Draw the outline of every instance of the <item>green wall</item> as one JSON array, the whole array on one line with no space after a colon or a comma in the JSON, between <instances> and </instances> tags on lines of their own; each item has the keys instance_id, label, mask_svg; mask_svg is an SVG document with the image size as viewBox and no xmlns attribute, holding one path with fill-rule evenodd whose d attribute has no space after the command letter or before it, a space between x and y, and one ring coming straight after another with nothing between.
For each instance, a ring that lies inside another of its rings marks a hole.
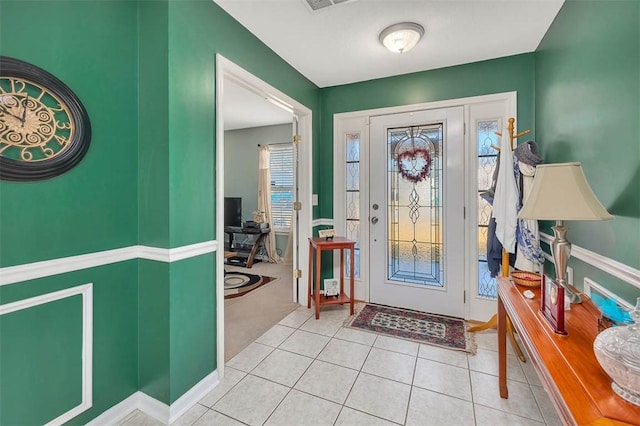
<instances>
[{"instance_id":1,"label":"green wall","mask_svg":"<svg viewBox=\"0 0 640 426\"><path fill-rule=\"evenodd\" d=\"M28 183L0 182L0 268L138 245L166 249L215 240L215 221L215 107L216 53L220 53L315 111L314 120L319 121L319 90L210 0L184 1L4 1L0 2L0 54L15 57L47 69L70 86L86 106L91 119L93 135L89 152L80 164L68 173L47 181ZM72 424L83 424L139 390L169 405L216 368L216 268L214 252L179 261L167 262L137 259L0 287L0 304L89 282L94 284L94 343L93 408L73 419ZM26 422L37 423L76 404L78 380L60 383L61 374L48 374L49 385L38 394L36 403L20 394L31 382L2 373L0 407L2 424L27 412L32 415ZM24 344L35 345L36 329L47 316L60 316L50 329L52 340L69 341L68 355L72 357L79 343L77 330L69 329L69 335L61 336L68 323L77 324L78 307L72 303L70 310L58 303L2 318L2 348L12 347L21 334L32 339ZM0 369L22 368L30 362L47 366L47 350L26 356L19 366L6 364L17 357L7 352ZM81 364L74 358L73 363L55 365L72 378ZM51 20L70 24L52 29ZM25 31L25 16L30 24Z\"/></svg>"},{"instance_id":2,"label":"green wall","mask_svg":"<svg viewBox=\"0 0 640 426\"><path fill-rule=\"evenodd\" d=\"M640 268L640 199L639 195L640 181L640 2L610 1L567 1L563 7L535 53L535 108L537 141L547 162L552 163L576 161L581 162L589 184L602 203L615 217L613 221L601 222L569 222L568 238L575 244L635 268ZM638 295L638 291L624 290L620 282L573 258L571 263L575 274L574 282L581 288L583 276L588 276L623 294L631 303Z\"/></svg>"},{"instance_id":3,"label":"green wall","mask_svg":"<svg viewBox=\"0 0 640 426\"><path fill-rule=\"evenodd\" d=\"M0 263L2 267L133 245L137 243L137 148L137 22L136 4L132 2L98 1L94 2L8 1L0 2L0 54L23 60L45 69L66 83L83 102L89 114L93 132L90 147L82 162L65 174L46 181L23 183L1 181L2 208L0 212ZM65 22L63 26L54 26L51 22Z\"/></svg>"},{"instance_id":4,"label":"green wall","mask_svg":"<svg viewBox=\"0 0 640 426\"><path fill-rule=\"evenodd\" d=\"M17 58L46 69L66 83L84 103L92 123L92 139L88 153L78 165L67 173L49 180L29 183L0 182L0 267L4 267L136 245L138 240L137 199L138 124L137 7L135 2L101 1L88 2L4 1L0 2L0 54ZM75 297L1 316L0 424L16 424L14 420L21 417L23 424L40 424L76 405L79 389L79 307ZM84 423L138 390L138 268L135 260L0 287L0 303L4 304L82 284L93 283L93 407L75 419L78 424ZM19 358L8 358L12 348L24 348ZM36 374L14 375L26 369Z\"/></svg>"},{"instance_id":5,"label":"green wall","mask_svg":"<svg viewBox=\"0 0 640 426\"><path fill-rule=\"evenodd\" d=\"M216 52L222 55L313 110L318 111L318 88L285 62L210 0L168 1L169 87L169 210L170 246L174 247L215 239L215 131L215 112ZM200 256L197 260L177 262L170 265L170 374L171 386L169 403L174 401L204 376L205 371L215 368L215 313L214 256ZM198 301L212 301L211 309L203 307ZM197 315L192 315L195 307L205 310ZM192 328L193 333L178 332ZM191 265L187 269L182 263Z\"/></svg>"},{"instance_id":6,"label":"green wall","mask_svg":"<svg viewBox=\"0 0 640 426\"><path fill-rule=\"evenodd\" d=\"M80 326L81 308L79 295L21 310L15 313L0 316L0 424L41 424L77 405L80 385L78 378L82 364L78 350L81 343ZM137 364L138 356L138 320L137 261L128 261L0 287L0 304L5 304L89 283L93 283L93 407L73 420L72 424L83 424L138 390ZM20 351L19 356L12 355L16 350ZM16 417L23 420L19 423L15 422Z\"/></svg>"},{"instance_id":7,"label":"green wall","mask_svg":"<svg viewBox=\"0 0 640 426\"><path fill-rule=\"evenodd\" d=\"M512 91L518 91L518 115L516 125L518 129L533 129L534 54L524 54L515 56L422 72L321 89L322 101L321 142L314 146L314 191L319 194L320 206L318 217L329 218L333 217L333 115L337 113L437 101Z\"/></svg>"},{"instance_id":8,"label":"green wall","mask_svg":"<svg viewBox=\"0 0 640 426\"><path fill-rule=\"evenodd\" d=\"M332 126L335 113L518 90L518 128L533 128L547 161L582 161L594 191L617 218L607 223L571 224L570 238L578 245L639 268L640 210L637 194L639 167L639 2L567 2L537 52L448 68L323 89L318 89L210 0L108 1L0 1L0 54L18 58L47 69L70 86L87 107L94 132L88 155L72 171L47 181L28 183L0 182L0 268L140 244L160 248L174 248L215 239L215 77L217 52L313 110L314 164L314 192L319 193L321 204L314 212L315 217L332 217ZM4 304L86 283L94 283L93 407L70 422L82 425L139 389L168 405L216 368L215 255L210 253L176 262L130 260L0 287L0 303ZM60 382L62 377L78 377L78 302L72 299L0 319L2 348L52 343L58 337L69 344L47 350L29 351L22 360L10 352L0 365L3 371L0 387L0 424L28 412L35 423L76 403L77 384ZM3 374L5 369L25 370L29 364L47 365L53 353L68 354L72 362L56 364L56 370L38 369L49 381L36 403L20 394L30 387L22 379ZM38 342L39 327L49 318L54 318L46 341ZM51 18L72 24L52 30ZM576 272L593 276L588 267L576 265ZM29 17L29 30L25 32L24 17Z\"/></svg>"}]
</instances>

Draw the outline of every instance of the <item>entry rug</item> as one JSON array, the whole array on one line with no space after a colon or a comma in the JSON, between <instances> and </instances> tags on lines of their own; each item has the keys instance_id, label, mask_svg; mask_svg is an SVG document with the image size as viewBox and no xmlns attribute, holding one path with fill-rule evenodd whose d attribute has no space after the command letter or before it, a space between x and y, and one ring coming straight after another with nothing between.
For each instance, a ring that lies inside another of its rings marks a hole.
<instances>
[{"instance_id":1,"label":"entry rug","mask_svg":"<svg viewBox=\"0 0 640 426\"><path fill-rule=\"evenodd\" d=\"M465 332L465 323L461 319L378 305L366 304L351 322L348 327L360 329L394 337L401 338L423 343L475 354L476 348L473 334Z\"/></svg>"},{"instance_id":2,"label":"entry rug","mask_svg":"<svg viewBox=\"0 0 640 426\"><path fill-rule=\"evenodd\" d=\"M272 277L233 271L234 272L226 272L224 279L224 298L228 299L242 296L264 285L277 279Z\"/></svg>"}]
</instances>

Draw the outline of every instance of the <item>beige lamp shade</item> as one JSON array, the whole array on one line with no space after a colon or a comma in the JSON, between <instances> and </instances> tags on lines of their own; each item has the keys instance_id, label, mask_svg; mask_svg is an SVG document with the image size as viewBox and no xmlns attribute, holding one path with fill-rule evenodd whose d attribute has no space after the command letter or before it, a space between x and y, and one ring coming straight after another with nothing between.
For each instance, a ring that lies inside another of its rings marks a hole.
<instances>
[{"instance_id":1,"label":"beige lamp shade","mask_svg":"<svg viewBox=\"0 0 640 426\"><path fill-rule=\"evenodd\" d=\"M526 202L519 213L519 217L525 219L550 220L609 220L614 218L607 211L596 197L586 180L581 164L577 162L537 165L533 185Z\"/></svg>"}]
</instances>

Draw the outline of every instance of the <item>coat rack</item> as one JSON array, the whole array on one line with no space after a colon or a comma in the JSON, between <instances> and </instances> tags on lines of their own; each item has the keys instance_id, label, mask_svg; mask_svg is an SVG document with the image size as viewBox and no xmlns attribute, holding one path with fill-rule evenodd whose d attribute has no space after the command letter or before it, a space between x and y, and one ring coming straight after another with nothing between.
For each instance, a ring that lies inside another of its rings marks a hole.
<instances>
[{"instance_id":1,"label":"coat rack","mask_svg":"<svg viewBox=\"0 0 640 426\"><path fill-rule=\"evenodd\" d=\"M515 118L511 117L508 120L507 130L510 138L510 147L512 151L514 148L514 140L531 132L530 128L514 135L515 129ZM516 341L510 319L507 316L507 333L514 349L517 355L522 362L525 362L525 358L519 346ZM488 321L483 324L469 328L467 331L471 332L475 332L497 327L497 314L494 314ZM506 278L509 274L509 254L503 247L502 251L501 266L501 275ZM493 145L489 145L495 150L500 151L500 147ZM496 135L502 137L502 133L495 132Z\"/></svg>"},{"instance_id":2,"label":"coat rack","mask_svg":"<svg viewBox=\"0 0 640 426\"><path fill-rule=\"evenodd\" d=\"M509 132L510 144L511 150L514 151L514 141L518 138L525 135L531 132L530 128L514 135L515 129L514 123L516 118L510 117L508 121L507 131ZM503 247L502 254L501 275L505 277L509 275L509 255ZM496 135L502 137L502 133L495 132ZM500 148L495 146L491 145L494 149L500 150Z\"/></svg>"}]
</instances>

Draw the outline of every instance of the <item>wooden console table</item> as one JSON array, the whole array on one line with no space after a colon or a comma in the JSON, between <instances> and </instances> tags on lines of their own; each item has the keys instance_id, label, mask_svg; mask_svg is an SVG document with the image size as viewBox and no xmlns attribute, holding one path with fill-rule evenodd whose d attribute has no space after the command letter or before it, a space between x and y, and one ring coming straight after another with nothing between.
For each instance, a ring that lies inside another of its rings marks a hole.
<instances>
[{"instance_id":1,"label":"wooden console table","mask_svg":"<svg viewBox=\"0 0 640 426\"><path fill-rule=\"evenodd\" d=\"M315 318L319 319L320 306L325 305L350 303L350 315L354 315L354 271L355 241L348 240L342 237L335 237L327 241L325 238L309 238L309 270L308 293L308 308L311 308L311 301L313 296L315 307ZM321 257L322 251L329 250L337 250L340 249L340 294L337 296L325 296L320 293L321 261ZM344 253L345 249L351 250L350 259L350 292L348 296L344 293L344 274L345 276ZM316 268L315 279L315 285L312 293L313 274L313 254L315 248L315 264Z\"/></svg>"},{"instance_id":2,"label":"wooden console table","mask_svg":"<svg viewBox=\"0 0 640 426\"><path fill-rule=\"evenodd\" d=\"M627 424L640 425L640 408L623 400L614 393L610 386L612 381L596 360L592 345L598 333L597 319L599 315L597 309L588 298L583 296L584 303L571 306L571 310L565 312L565 325L568 332L567 337L555 334L539 311L540 307L540 290L521 287L517 286L505 277L498 277L498 337L500 397L508 398L506 367L506 314L510 317L512 323L519 335L543 384L549 393L558 413L565 424L572 425L620 425ZM521 294L526 289L531 289L536 296L532 299L527 299Z\"/></svg>"}]
</instances>

